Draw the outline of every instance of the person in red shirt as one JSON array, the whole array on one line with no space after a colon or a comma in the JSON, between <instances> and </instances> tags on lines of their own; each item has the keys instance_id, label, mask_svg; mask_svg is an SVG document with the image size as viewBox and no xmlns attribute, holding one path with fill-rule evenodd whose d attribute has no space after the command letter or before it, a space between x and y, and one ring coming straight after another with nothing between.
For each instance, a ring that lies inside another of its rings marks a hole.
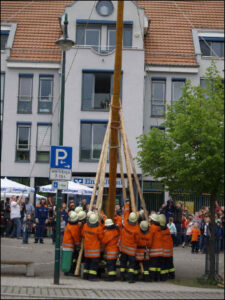
<instances>
[{"instance_id":1,"label":"person in red shirt","mask_svg":"<svg viewBox=\"0 0 225 300\"><path fill-rule=\"evenodd\" d=\"M182 246L184 246L185 240L185 234L186 230L187 220L184 214L182 216L182 222L181 226L182 234Z\"/></svg>"},{"instance_id":2,"label":"person in red shirt","mask_svg":"<svg viewBox=\"0 0 225 300\"><path fill-rule=\"evenodd\" d=\"M194 227L191 231L191 239L192 249L192 253L198 253L199 249L199 238L201 234L200 229L198 227L198 223L196 223L195 222Z\"/></svg>"}]
</instances>

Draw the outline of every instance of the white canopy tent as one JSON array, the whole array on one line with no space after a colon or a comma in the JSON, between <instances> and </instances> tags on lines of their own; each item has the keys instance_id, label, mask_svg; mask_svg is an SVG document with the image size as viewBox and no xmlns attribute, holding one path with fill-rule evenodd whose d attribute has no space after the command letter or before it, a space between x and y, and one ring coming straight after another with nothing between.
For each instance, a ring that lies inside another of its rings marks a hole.
<instances>
[{"instance_id":1,"label":"white canopy tent","mask_svg":"<svg viewBox=\"0 0 225 300\"><path fill-rule=\"evenodd\" d=\"M84 195L91 195L93 190L93 189L84 185L78 183L72 182L74 181L69 181L68 184L68 189L64 190L62 190L62 193L65 194ZM57 191L57 189L54 189L50 183L49 185L41 186L39 187L39 191L41 192L50 193L54 193L54 195Z\"/></svg>"},{"instance_id":2,"label":"white canopy tent","mask_svg":"<svg viewBox=\"0 0 225 300\"><path fill-rule=\"evenodd\" d=\"M19 183L8 179L6 177L3 179L1 179L1 193L11 193L15 195L17 194L18 195L34 193L35 191L35 189Z\"/></svg>"}]
</instances>

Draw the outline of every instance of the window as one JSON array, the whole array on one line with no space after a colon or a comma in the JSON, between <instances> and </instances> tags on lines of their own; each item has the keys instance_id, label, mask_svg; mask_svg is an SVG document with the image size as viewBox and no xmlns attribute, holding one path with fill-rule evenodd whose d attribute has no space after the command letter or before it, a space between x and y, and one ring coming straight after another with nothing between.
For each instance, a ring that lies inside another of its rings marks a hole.
<instances>
[{"instance_id":1,"label":"window","mask_svg":"<svg viewBox=\"0 0 225 300\"><path fill-rule=\"evenodd\" d=\"M201 50L203 56L224 57L224 38L220 38L212 37L213 38L207 37L201 37L199 38L200 42L200 46Z\"/></svg>"},{"instance_id":2,"label":"window","mask_svg":"<svg viewBox=\"0 0 225 300\"><path fill-rule=\"evenodd\" d=\"M100 49L100 26L96 25L90 25L86 26L86 24L82 25L77 25L76 40L76 42L78 45L93 46L91 47L97 51Z\"/></svg>"},{"instance_id":3,"label":"window","mask_svg":"<svg viewBox=\"0 0 225 300\"><path fill-rule=\"evenodd\" d=\"M172 102L178 101L180 97L181 97L183 92L182 89L185 85L185 79L180 79L180 78L178 79L172 79Z\"/></svg>"},{"instance_id":4,"label":"window","mask_svg":"<svg viewBox=\"0 0 225 300\"><path fill-rule=\"evenodd\" d=\"M1 31L1 50L5 50L7 42L8 41L9 31Z\"/></svg>"},{"instance_id":5,"label":"window","mask_svg":"<svg viewBox=\"0 0 225 300\"><path fill-rule=\"evenodd\" d=\"M158 78L160 79L153 79L152 77L152 89L151 96L152 102L151 111L151 115L154 117L160 117L164 115L165 109L165 96L166 80L164 79Z\"/></svg>"},{"instance_id":6,"label":"window","mask_svg":"<svg viewBox=\"0 0 225 300\"><path fill-rule=\"evenodd\" d=\"M89 160L96 161L99 159L102 148L102 145L105 134L107 123L105 122L82 122L81 125L81 138L80 155L80 159L81 161L85 161Z\"/></svg>"},{"instance_id":7,"label":"window","mask_svg":"<svg viewBox=\"0 0 225 300\"><path fill-rule=\"evenodd\" d=\"M16 150L16 161L29 161L30 157L30 138L31 124L17 124L17 131Z\"/></svg>"},{"instance_id":8,"label":"window","mask_svg":"<svg viewBox=\"0 0 225 300\"><path fill-rule=\"evenodd\" d=\"M151 126L151 129L154 128L156 128L160 130L165 131L165 127L163 126L156 126L155 125Z\"/></svg>"},{"instance_id":9,"label":"window","mask_svg":"<svg viewBox=\"0 0 225 300\"><path fill-rule=\"evenodd\" d=\"M37 129L37 144L36 161L39 162L49 162L50 153L51 137L51 124L38 124Z\"/></svg>"},{"instance_id":10,"label":"window","mask_svg":"<svg viewBox=\"0 0 225 300\"><path fill-rule=\"evenodd\" d=\"M112 14L113 10L113 5L111 1L98 1L97 6L96 4L96 9L99 15L104 16L108 16Z\"/></svg>"},{"instance_id":11,"label":"window","mask_svg":"<svg viewBox=\"0 0 225 300\"><path fill-rule=\"evenodd\" d=\"M41 76L40 74L39 81L39 89L38 108L38 113L52 114L53 93L53 76Z\"/></svg>"},{"instance_id":12,"label":"window","mask_svg":"<svg viewBox=\"0 0 225 300\"><path fill-rule=\"evenodd\" d=\"M105 111L109 110L109 106L111 98L111 95L113 91L113 72L85 72L87 71L83 72L82 91L82 110L101 110Z\"/></svg>"},{"instance_id":13,"label":"window","mask_svg":"<svg viewBox=\"0 0 225 300\"><path fill-rule=\"evenodd\" d=\"M4 103L4 98L5 82L5 74L3 73L1 73L1 92L0 107L0 115L3 115Z\"/></svg>"},{"instance_id":14,"label":"window","mask_svg":"<svg viewBox=\"0 0 225 300\"><path fill-rule=\"evenodd\" d=\"M132 26L128 25L124 25L123 34L123 47L132 47ZM108 26L108 50L111 51L115 48L116 42L116 27L114 26Z\"/></svg>"},{"instance_id":15,"label":"window","mask_svg":"<svg viewBox=\"0 0 225 300\"><path fill-rule=\"evenodd\" d=\"M33 76L32 74L27 74L23 75L20 75L19 78L19 87L18 106L18 113L26 114L27 113L32 113L32 102Z\"/></svg>"}]
</instances>

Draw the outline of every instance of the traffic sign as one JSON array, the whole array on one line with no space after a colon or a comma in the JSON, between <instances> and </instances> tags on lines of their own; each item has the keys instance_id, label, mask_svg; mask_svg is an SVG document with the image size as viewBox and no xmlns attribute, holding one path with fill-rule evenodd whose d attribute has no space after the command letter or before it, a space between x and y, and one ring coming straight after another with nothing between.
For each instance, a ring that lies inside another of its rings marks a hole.
<instances>
[{"instance_id":1,"label":"traffic sign","mask_svg":"<svg viewBox=\"0 0 225 300\"><path fill-rule=\"evenodd\" d=\"M64 190L68 189L68 182L66 181L53 181L52 184L52 188L55 188L59 190Z\"/></svg>"},{"instance_id":2,"label":"traffic sign","mask_svg":"<svg viewBox=\"0 0 225 300\"><path fill-rule=\"evenodd\" d=\"M51 146L50 165L50 180L71 180L72 174L72 147L55 146Z\"/></svg>"}]
</instances>

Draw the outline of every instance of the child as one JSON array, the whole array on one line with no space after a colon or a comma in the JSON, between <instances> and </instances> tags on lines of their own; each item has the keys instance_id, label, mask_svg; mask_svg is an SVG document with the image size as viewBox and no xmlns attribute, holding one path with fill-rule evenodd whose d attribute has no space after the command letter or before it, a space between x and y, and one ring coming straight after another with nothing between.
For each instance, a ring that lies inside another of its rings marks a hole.
<instances>
[{"instance_id":1,"label":"child","mask_svg":"<svg viewBox=\"0 0 225 300\"><path fill-rule=\"evenodd\" d=\"M198 227L198 223L194 223L193 229L191 231L191 235L192 249L192 253L198 253L199 249L199 240L201 233L199 228Z\"/></svg>"},{"instance_id":2,"label":"child","mask_svg":"<svg viewBox=\"0 0 225 300\"><path fill-rule=\"evenodd\" d=\"M173 219L171 216L169 219L169 224L168 222L167 226L169 229L173 240L173 244L174 244L176 235L177 234L177 230L175 224L173 223Z\"/></svg>"},{"instance_id":3,"label":"child","mask_svg":"<svg viewBox=\"0 0 225 300\"><path fill-rule=\"evenodd\" d=\"M30 214L26 214L28 215L25 215L24 219L23 228L23 244L28 244L28 240L29 236L32 231L33 225L33 221Z\"/></svg>"},{"instance_id":4,"label":"child","mask_svg":"<svg viewBox=\"0 0 225 300\"><path fill-rule=\"evenodd\" d=\"M190 216L189 217L186 224L187 224L186 227L185 243L183 246L184 247L185 245L189 245L191 240L191 231L193 228L194 223L193 222L193 218L194 217Z\"/></svg>"}]
</instances>

